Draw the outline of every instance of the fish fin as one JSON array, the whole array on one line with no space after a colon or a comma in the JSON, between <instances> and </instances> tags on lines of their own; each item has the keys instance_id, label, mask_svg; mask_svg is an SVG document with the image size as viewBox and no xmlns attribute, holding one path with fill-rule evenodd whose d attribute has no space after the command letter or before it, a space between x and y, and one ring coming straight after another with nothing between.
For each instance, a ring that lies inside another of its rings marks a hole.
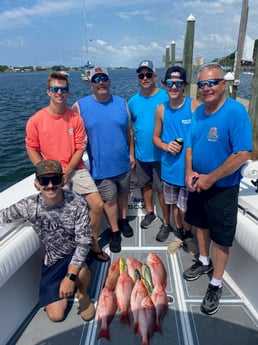
<instances>
[{"instance_id":1,"label":"fish fin","mask_svg":"<svg viewBox=\"0 0 258 345\"><path fill-rule=\"evenodd\" d=\"M105 339L110 340L110 333L108 329L100 329L99 333L98 334L97 339L103 338L107 338Z\"/></svg>"},{"instance_id":2,"label":"fish fin","mask_svg":"<svg viewBox=\"0 0 258 345\"><path fill-rule=\"evenodd\" d=\"M134 331L133 329L135 335L136 334L139 332L138 326L138 322L137 321L134 325Z\"/></svg>"}]
</instances>

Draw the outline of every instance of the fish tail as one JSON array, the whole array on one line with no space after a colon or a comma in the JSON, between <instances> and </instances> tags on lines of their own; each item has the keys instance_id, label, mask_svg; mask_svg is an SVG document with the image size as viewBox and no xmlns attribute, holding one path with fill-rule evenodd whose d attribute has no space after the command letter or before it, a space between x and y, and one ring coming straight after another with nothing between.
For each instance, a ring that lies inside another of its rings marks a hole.
<instances>
[{"instance_id":1,"label":"fish tail","mask_svg":"<svg viewBox=\"0 0 258 345\"><path fill-rule=\"evenodd\" d=\"M99 333L98 334L97 339L103 338L107 338L105 339L110 340L110 334L109 329L100 329Z\"/></svg>"},{"instance_id":2,"label":"fish tail","mask_svg":"<svg viewBox=\"0 0 258 345\"><path fill-rule=\"evenodd\" d=\"M142 340L142 345L149 345L149 342L147 338L146 340Z\"/></svg>"},{"instance_id":3,"label":"fish tail","mask_svg":"<svg viewBox=\"0 0 258 345\"><path fill-rule=\"evenodd\" d=\"M137 321L135 324L134 322L134 331L133 329L135 335L136 334L139 332L138 323Z\"/></svg>"},{"instance_id":4,"label":"fish tail","mask_svg":"<svg viewBox=\"0 0 258 345\"><path fill-rule=\"evenodd\" d=\"M163 332L162 328L160 324L156 324L155 329L155 331L160 332L158 333L163 334Z\"/></svg>"},{"instance_id":5,"label":"fish tail","mask_svg":"<svg viewBox=\"0 0 258 345\"><path fill-rule=\"evenodd\" d=\"M126 312L122 312L120 316L120 322L126 324L128 324L130 326L131 324L128 313Z\"/></svg>"}]
</instances>

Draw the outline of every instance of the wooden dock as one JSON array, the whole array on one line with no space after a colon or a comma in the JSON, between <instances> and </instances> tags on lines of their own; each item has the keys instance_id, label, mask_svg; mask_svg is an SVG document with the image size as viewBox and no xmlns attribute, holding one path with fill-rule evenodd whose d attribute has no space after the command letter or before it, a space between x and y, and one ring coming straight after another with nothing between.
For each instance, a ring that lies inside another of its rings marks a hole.
<instances>
[{"instance_id":1,"label":"wooden dock","mask_svg":"<svg viewBox=\"0 0 258 345\"><path fill-rule=\"evenodd\" d=\"M190 87L190 97L195 98L193 99L197 98L197 85L195 84L191 84ZM249 106L249 100L247 99L237 97L237 100L242 103L245 107L248 112Z\"/></svg>"}]
</instances>

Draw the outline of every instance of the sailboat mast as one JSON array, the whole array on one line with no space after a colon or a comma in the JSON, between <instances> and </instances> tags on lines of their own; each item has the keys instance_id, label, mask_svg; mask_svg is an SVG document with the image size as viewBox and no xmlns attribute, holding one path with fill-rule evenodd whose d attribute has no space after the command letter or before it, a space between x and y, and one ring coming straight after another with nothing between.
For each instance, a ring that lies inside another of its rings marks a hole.
<instances>
[{"instance_id":1,"label":"sailboat mast","mask_svg":"<svg viewBox=\"0 0 258 345\"><path fill-rule=\"evenodd\" d=\"M84 64L86 59L87 60L89 56L88 38L87 22L86 13L86 3L87 2L83 1L83 50L85 51L84 60Z\"/></svg>"}]
</instances>

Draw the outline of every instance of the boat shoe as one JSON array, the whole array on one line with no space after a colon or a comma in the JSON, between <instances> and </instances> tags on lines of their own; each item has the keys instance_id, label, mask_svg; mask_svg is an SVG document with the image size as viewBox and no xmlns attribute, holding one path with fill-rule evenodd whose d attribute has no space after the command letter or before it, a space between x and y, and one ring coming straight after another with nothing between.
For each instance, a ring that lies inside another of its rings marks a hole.
<instances>
[{"instance_id":1,"label":"boat shoe","mask_svg":"<svg viewBox=\"0 0 258 345\"><path fill-rule=\"evenodd\" d=\"M85 296L79 299L79 306L80 314L81 318L85 321L89 321L93 319L95 315L95 307L88 294L85 295Z\"/></svg>"},{"instance_id":2,"label":"boat shoe","mask_svg":"<svg viewBox=\"0 0 258 345\"><path fill-rule=\"evenodd\" d=\"M170 254L174 254L179 250L181 246L183 246L184 241L179 238L175 236L168 245L167 250Z\"/></svg>"}]
</instances>

